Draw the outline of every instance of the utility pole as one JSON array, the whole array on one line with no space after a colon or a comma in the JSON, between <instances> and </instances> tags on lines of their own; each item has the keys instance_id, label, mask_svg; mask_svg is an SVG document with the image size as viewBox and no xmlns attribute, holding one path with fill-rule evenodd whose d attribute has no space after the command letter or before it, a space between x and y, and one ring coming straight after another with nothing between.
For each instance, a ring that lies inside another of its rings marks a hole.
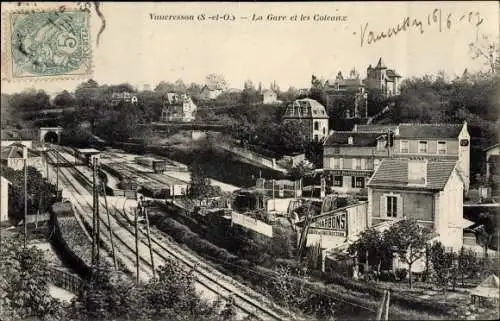
<instances>
[{"instance_id":1,"label":"utility pole","mask_svg":"<svg viewBox=\"0 0 500 321\"><path fill-rule=\"evenodd\" d=\"M135 243L136 261L136 282L138 285L139 281L139 251L138 233L138 208L136 208L135 211Z\"/></svg>"},{"instance_id":2,"label":"utility pole","mask_svg":"<svg viewBox=\"0 0 500 321\"><path fill-rule=\"evenodd\" d=\"M27 214L28 210L27 205L27 151L26 149L24 160L24 209L24 248L26 248L27 242Z\"/></svg>"},{"instance_id":3,"label":"utility pole","mask_svg":"<svg viewBox=\"0 0 500 321\"><path fill-rule=\"evenodd\" d=\"M50 183L49 177L49 173L48 158L48 150L46 149L44 154L45 156L46 172L46 177L48 182Z\"/></svg>"},{"instance_id":4,"label":"utility pole","mask_svg":"<svg viewBox=\"0 0 500 321\"><path fill-rule=\"evenodd\" d=\"M101 182L103 189L103 193L105 204L107 214L107 218L109 229L110 238L112 251L113 260L115 271L117 268L117 264L114 247L113 236L112 230L111 227L110 218L107 200L105 187L104 185L104 181L101 181Z\"/></svg>"},{"instance_id":5,"label":"utility pole","mask_svg":"<svg viewBox=\"0 0 500 321\"><path fill-rule=\"evenodd\" d=\"M275 192L275 181L273 178L272 183L272 187L273 203L273 210L276 210Z\"/></svg>"},{"instance_id":6,"label":"utility pole","mask_svg":"<svg viewBox=\"0 0 500 321\"><path fill-rule=\"evenodd\" d=\"M97 229L96 238L96 248L97 254L96 261L98 268L100 264L100 209L99 194L100 196L99 189L100 189L98 172L98 160L99 159L95 158L95 172L96 182L95 186L96 190L96 231Z\"/></svg>"},{"instance_id":7,"label":"utility pole","mask_svg":"<svg viewBox=\"0 0 500 321\"><path fill-rule=\"evenodd\" d=\"M146 208L142 207L146 221L147 229L148 244L149 246L151 260L153 275L153 279L155 279L155 267L153 253L151 241L150 232L150 228L148 214Z\"/></svg>"},{"instance_id":8,"label":"utility pole","mask_svg":"<svg viewBox=\"0 0 500 321\"><path fill-rule=\"evenodd\" d=\"M92 163L93 182L92 186L93 198L93 202L92 223L92 265L95 266L96 260L96 198L95 196L96 192L95 185L96 181L95 172L95 158Z\"/></svg>"},{"instance_id":9,"label":"utility pole","mask_svg":"<svg viewBox=\"0 0 500 321\"><path fill-rule=\"evenodd\" d=\"M56 188L58 194L59 192L59 152L56 151Z\"/></svg>"}]
</instances>

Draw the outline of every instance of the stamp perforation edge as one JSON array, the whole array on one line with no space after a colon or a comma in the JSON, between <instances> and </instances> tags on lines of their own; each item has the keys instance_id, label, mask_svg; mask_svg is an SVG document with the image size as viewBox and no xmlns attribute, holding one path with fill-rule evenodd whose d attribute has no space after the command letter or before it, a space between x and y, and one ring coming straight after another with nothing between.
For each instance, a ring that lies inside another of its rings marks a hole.
<instances>
[{"instance_id":1,"label":"stamp perforation edge","mask_svg":"<svg viewBox=\"0 0 500 321\"><path fill-rule=\"evenodd\" d=\"M86 12L88 16L87 22L89 31L88 34L89 40L89 44L88 72L77 74L66 74L47 76L13 77L12 70L12 50L10 50L12 45L11 28L11 15L16 14L45 13L58 12L62 5L41 7L22 8L16 7L10 7L2 5L1 22L2 29L1 40L1 82L35 84L39 82L46 82L72 80L85 80L93 77L95 66L93 54L94 55L92 29L92 16L90 11ZM64 3L65 11L77 11L81 10L76 5L69 3Z\"/></svg>"}]
</instances>

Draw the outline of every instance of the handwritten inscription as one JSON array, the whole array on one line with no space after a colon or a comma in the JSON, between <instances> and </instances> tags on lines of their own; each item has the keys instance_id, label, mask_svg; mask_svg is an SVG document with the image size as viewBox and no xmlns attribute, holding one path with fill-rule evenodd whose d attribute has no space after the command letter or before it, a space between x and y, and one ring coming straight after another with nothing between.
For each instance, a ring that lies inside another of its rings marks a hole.
<instances>
[{"instance_id":1,"label":"handwritten inscription","mask_svg":"<svg viewBox=\"0 0 500 321\"><path fill-rule=\"evenodd\" d=\"M482 24L484 20L481 16L479 12L470 12L463 14L460 18L455 20L451 13L443 14L442 9L435 9L427 15L427 19L422 20L416 18L404 17L401 22L394 26L389 27L385 30L377 32L369 29L369 23L362 24L360 29L360 44L362 48L365 44L370 45L387 38L395 37L399 34L413 29L417 30L419 34L423 34L427 27L433 26L438 28L439 32L445 30L451 30L456 22L467 22L477 28ZM352 33L355 35L358 33L354 32Z\"/></svg>"}]
</instances>

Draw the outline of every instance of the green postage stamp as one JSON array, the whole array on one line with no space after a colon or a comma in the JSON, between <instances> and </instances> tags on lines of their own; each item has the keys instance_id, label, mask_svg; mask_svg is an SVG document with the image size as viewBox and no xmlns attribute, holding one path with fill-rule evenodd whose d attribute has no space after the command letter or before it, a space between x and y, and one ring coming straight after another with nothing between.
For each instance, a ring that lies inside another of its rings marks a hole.
<instances>
[{"instance_id":1,"label":"green postage stamp","mask_svg":"<svg viewBox=\"0 0 500 321\"><path fill-rule=\"evenodd\" d=\"M89 76L92 72L92 51L90 37L89 22L90 16L89 12L78 10L60 10L13 12L8 13L5 23L4 44L4 74L2 78L8 81L25 80L77 78Z\"/></svg>"}]
</instances>

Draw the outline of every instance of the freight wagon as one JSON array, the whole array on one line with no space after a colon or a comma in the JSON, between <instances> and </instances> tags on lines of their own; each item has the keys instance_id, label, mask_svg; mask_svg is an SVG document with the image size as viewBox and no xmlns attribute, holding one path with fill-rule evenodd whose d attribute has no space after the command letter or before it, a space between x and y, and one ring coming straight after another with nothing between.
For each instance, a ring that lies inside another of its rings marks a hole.
<instances>
[{"instance_id":1,"label":"freight wagon","mask_svg":"<svg viewBox=\"0 0 500 321\"><path fill-rule=\"evenodd\" d=\"M146 166L147 167L152 168L155 173L161 173L165 171L167 163L165 160L153 158L151 157L137 157L136 159L135 157L135 162L140 165Z\"/></svg>"}]
</instances>

